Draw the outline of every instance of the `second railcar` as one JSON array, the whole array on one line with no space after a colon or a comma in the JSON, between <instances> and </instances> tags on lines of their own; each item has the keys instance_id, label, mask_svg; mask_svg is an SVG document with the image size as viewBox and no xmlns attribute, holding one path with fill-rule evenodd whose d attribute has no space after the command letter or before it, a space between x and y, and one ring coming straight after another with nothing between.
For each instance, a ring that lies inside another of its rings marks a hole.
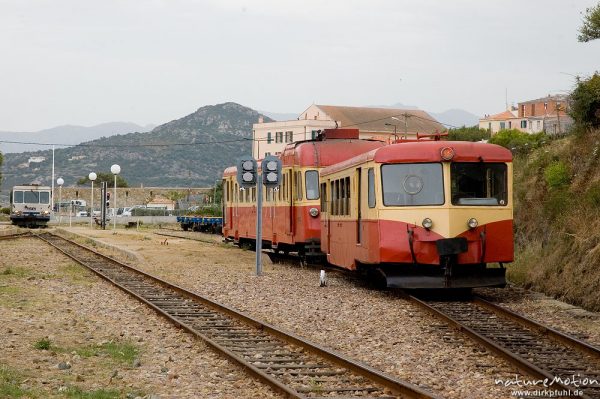
<instances>
[{"instance_id":1,"label":"second railcar","mask_svg":"<svg viewBox=\"0 0 600 399\"><path fill-rule=\"evenodd\" d=\"M263 191L263 247L285 252L297 252L302 255L320 255L320 210L319 171L323 168L387 144L381 141L359 139L358 129L332 129L324 131L316 140L305 141L288 144L281 156L282 162L282 183L278 190L268 189ZM247 244L254 245L256 238L256 188L240 190L236 178L237 171L234 166L225 170L223 177L224 196L223 223L223 236L241 245Z\"/></svg>"}]
</instances>

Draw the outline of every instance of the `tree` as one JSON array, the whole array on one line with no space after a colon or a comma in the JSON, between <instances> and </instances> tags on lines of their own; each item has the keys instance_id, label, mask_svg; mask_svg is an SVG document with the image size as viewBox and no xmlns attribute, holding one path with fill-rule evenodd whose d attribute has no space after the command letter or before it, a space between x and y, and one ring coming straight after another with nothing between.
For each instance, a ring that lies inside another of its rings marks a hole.
<instances>
[{"instance_id":1,"label":"tree","mask_svg":"<svg viewBox=\"0 0 600 399\"><path fill-rule=\"evenodd\" d=\"M579 33L578 40L581 42L588 42L600 38L600 3L594 7L586 8L586 13L584 17L583 24L579 29Z\"/></svg>"},{"instance_id":2,"label":"tree","mask_svg":"<svg viewBox=\"0 0 600 399\"><path fill-rule=\"evenodd\" d=\"M114 175L111 173L103 173L99 172L101 173L97 173L97 178L95 181L95 183L99 184L103 182L107 182L109 186L114 186ZM117 187L124 188L129 187L125 179L121 175L117 175ZM79 185L86 185L91 182L87 176L78 180L77 183Z\"/></svg>"},{"instance_id":3,"label":"tree","mask_svg":"<svg viewBox=\"0 0 600 399\"><path fill-rule=\"evenodd\" d=\"M478 126L468 127L464 126L460 128L450 129L448 132L448 140L457 141L476 141L487 140L490 138L490 134L487 130L478 128Z\"/></svg>"},{"instance_id":4,"label":"tree","mask_svg":"<svg viewBox=\"0 0 600 399\"><path fill-rule=\"evenodd\" d=\"M509 130L502 130L490 138L489 143L500 145L511 150L522 151L526 151L534 147L538 147L544 138L544 133L530 134L514 129Z\"/></svg>"},{"instance_id":5,"label":"tree","mask_svg":"<svg viewBox=\"0 0 600 399\"><path fill-rule=\"evenodd\" d=\"M571 101L570 114L578 126L586 128L589 127L600 127L600 74L596 73L591 77L583 80L578 77L576 86L571 95Z\"/></svg>"}]
</instances>

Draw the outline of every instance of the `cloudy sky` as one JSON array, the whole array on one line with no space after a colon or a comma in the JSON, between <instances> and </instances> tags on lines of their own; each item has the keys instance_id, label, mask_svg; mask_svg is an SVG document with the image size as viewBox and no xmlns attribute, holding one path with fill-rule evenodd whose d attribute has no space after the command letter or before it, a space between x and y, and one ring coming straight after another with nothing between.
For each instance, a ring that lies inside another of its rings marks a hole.
<instances>
[{"instance_id":1,"label":"cloudy sky","mask_svg":"<svg viewBox=\"0 0 600 399\"><path fill-rule=\"evenodd\" d=\"M596 4L598 0L464 0L314 1L254 0L250 1L118 0L87 1L75 0L0 0L0 130L32 131L64 124L92 125L110 121L130 121L140 124L159 124L183 116L204 105L232 101L261 110L299 113L312 103L344 105L381 105L401 103L436 112L458 107L479 114L503 111L507 88L509 101L530 99L571 89L576 74L587 75L600 68L600 42L578 43L576 37L585 8Z\"/></svg>"}]
</instances>

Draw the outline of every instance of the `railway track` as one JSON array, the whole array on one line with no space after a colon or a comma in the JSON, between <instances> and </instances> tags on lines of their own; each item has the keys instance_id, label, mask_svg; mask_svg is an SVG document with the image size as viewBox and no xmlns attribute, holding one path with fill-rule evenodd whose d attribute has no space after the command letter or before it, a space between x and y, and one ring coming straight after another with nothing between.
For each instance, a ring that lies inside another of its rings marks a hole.
<instances>
[{"instance_id":1,"label":"railway track","mask_svg":"<svg viewBox=\"0 0 600 399\"><path fill-rule=\"evenodd\" d=\"M472 300L463 302L451 301L425 300L412 296L411 300L432 314L440 318L514 365L523 373L542 380L554 381L550 388L571 391L579 390L583 392L583 398L600 398L600 349L585 342L569 336L476 296ZM541 383L528 389L544 388Z\"/></svg>"},{"instance_id":2,"label":"railway track","mask_svg":"<svg viewBox=\"0 0 600 399\"><path fill-rule=\"evenodd\" d=\"M21 232L2 235L0 235L0 240L6 240L13 239L21 237L30 236L31 234L31 232L29 230Z\"/></svg>"},{"instance_id":3,"label":"railway track","mask_svg":"<svg viewBox=\"0 0 600 399\"><path fill-rule=\"evenodd\" d=\"M140 300L177 325L198 337L217 350L237 362L250 373L289 397L298 398L432 398L436 396L419 387L387 375L377 370L320 346L311 343L298 336L290 334L217 303L112 259L81 245L49 233L36 235L76 261Z\"/></svg>"}]
</instances>

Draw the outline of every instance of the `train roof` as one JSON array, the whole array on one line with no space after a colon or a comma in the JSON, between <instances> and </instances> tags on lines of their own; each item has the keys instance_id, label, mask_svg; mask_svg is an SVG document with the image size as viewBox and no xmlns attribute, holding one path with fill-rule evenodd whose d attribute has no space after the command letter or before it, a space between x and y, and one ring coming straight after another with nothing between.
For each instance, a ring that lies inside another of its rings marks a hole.
<instances>
[{"instance_id":1,"label":"train roof","mask_svg":"<svg viewBox=\"0 0 600 399\"><path fill-rule=\"evenodd\" d=\"M512 153L507 149L498 145L479 142L426 140L422 141L402 142L375 149L326 168L322 172L323 175L328 175L365 162L374 161L377 163L405 163L438 162L442 161L441 154L442 149L449 147L454 150L454 156L452 162L512 162Z\"/></svg>"},{"instance_id":2,"label":"train roof","mask_svg":"<svg viewBox=\"0 0 600 399\"><path fill-rule=\"evenodd\" d=\"M340 162L347 159L383 146L387 145L385 142L377 140L332 138L328 138L323 140L315 140L301 141L288 144L285 148L281 157L283 166L320 167L326 167ZM236 166L231 166L225 169L223 175L228 176L236 174L237 170Z\"/></svg>"},{"instance_id":3,"label":"train roof","mask_svg":"<svg viewBox=\"0 0 600 399\"><path fill-rule=\"evenodd\" d=\"M40 190L51 190L50 186L41 185L37 184L20 184L22 185L17 185L13 186L12 190L16 190L14 189L21 190L35 189Z\"/></svg>"}]
</instances>

